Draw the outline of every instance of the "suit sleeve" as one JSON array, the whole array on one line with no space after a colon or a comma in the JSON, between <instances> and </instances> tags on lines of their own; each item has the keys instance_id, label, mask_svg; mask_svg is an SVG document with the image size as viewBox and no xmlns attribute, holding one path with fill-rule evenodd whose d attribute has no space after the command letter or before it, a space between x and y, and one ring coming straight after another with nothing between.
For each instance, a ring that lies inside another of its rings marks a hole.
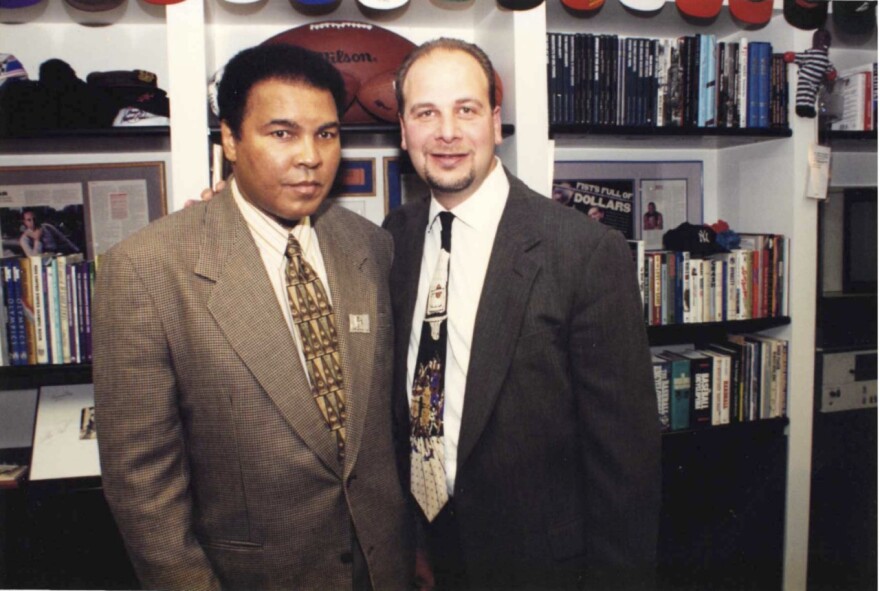
<instances>
[{"instance_id":1,"label":"suit sleeve","mask_svg":"<svg viewBox=\"0 0 880 591\"><path fill-rule=\"evenodd\" d=\"M587 252L584 273L579 273L570 334L570 364L580 420L581 464L586 482L590 483L584 509L587 518L585 538L594 546L587 550L591 557L590 576L599 578L598 588L644 588L652 586L655 568L660 499L660 429L648 346L635 270L629 248L621 234L609 230L603 234L594 247Z\"/></svg>"},{"instance_id":2,"label":"suit sleeve","mask_svg":"<svg viewBox=\"0 0 880 591\"><path fill-rule=\"evenodd\" d=\"M184 449L184 437L178 405L175 375L163 326L149 289L129 259L120 251L106 254L97 275L93 315L94 377L99 444L104 492L118 525L135 568L144 588L201 590L220 589L220 584L194 534L192 526L192 501L189 488L189 471Z\"/></svg>"}]
</instances>

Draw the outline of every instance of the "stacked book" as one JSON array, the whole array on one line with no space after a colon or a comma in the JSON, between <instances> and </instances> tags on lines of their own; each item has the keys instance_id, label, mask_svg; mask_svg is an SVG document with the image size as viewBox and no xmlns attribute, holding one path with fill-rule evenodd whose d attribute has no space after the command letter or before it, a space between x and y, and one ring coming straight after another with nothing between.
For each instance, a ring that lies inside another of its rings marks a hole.
<instances>
[{"instance_id":1,"label":"stacked book","mask_svg":"<svg viewBox=\"0 0 880 591\"><path fill-rule=\"evenodd\" d=\"M788 128L788 97L787 68L781 53L774 54L770 42L751 41L746 38L731 42L718 41L713 34L699 34L671 39L628 38L611 34L569 33L548 33L547 38L547 71L550 123L621 126L721 128Z\"/></svg>"},{"instance_id":2,"label":"stacked book","mask_svg":"<svg viewBox=\"0 0 880 591\"><path fill-rule=\"evenodd\" d=\"M755 334L742 335L730 335L726 341L688 350L665 350L654 354L652 360L660 423L663 431L694 429L782 417L786 416L788 400L788 341Z\"/></svg>"},{"instance_id":3,"label":"stacked book","mask_svg":"<svg viewBox=\"0 0 880 591\"><path fill-rule=\"evenodd\" d=\"M3 306L4 318L0 325L0 357L3 365L67 364L91 362L91 326L90 305L94 280L95 265L93 261L85 261L82 254L62 255L43 254L23 257L8 257L1 259Z\"/></svg>"}]
</instances>

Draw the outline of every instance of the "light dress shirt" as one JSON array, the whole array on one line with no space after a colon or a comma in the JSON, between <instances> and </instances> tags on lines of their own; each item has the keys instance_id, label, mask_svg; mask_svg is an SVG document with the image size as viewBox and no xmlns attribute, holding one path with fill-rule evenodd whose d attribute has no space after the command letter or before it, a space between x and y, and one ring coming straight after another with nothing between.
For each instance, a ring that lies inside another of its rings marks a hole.
<instances>
[{"instance_id":1,"label":"light dress shirt","mask_svg":"<svg viewBox=\"0 0 880 591\"><path fill-rule=\"evenodd\" d=\"M248 201L243 198L233 178L232 189L235 202L242 214L257 246L283 315L296 344L298 353L307 379L310 377L306 368L300 335L294 324L287 293L286 271L288 262L286 255L288 236L292 233L300 243L304 259L315 270L323 285L329 301L332 306L332 298L323 259L320 250L317 235L308 217L302 218L292 230L287 229Z\"/></svg>"},{"instance_id":2,"label":"light dress shirt","mask_svg":"<svg viewBox=\"0 0 880 591\"><path fill-rule=\"evenodd\" d=\"M457 452L468 369L476 315L497 230L508 197L509 181L497 156L494 168L475 193L451 211L455 216L451 233L451 249L447 304L447 350L443 420L446 482L449 495L453 495L457 464ZM410 404L412 400L412 385L427 302L429 285L440 253L440 224L438 214L445 210L432 195L421 264L417 296L407 356L407 391Z\"/></svg>"}]
</instances>

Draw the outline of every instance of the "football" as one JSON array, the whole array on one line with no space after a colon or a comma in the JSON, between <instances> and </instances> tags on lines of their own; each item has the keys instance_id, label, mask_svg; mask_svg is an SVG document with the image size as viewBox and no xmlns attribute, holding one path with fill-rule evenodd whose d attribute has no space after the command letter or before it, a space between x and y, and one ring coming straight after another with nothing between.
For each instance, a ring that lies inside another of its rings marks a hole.
<instances>
[{"instance_id":1,"label":"football","mask_svg":"<svg viewBox=\"0 0 880 591\"><path fill-rule=\"evenodd\" d=\"M342 119L343 123L371 123L396 120L396 103L393 90L393 74L404 58L415 46L411 41L391 31L370 23L347 21L322 21L303 25L293 28L267 39L264 43L269 44L283 43L300 46L321 53L342 72L346 85L346 99L352 99ZM365 108L364 104L370 104L370 109ZM360 100L353 100L357 96Z\"/></svg>"},{"instance_id":2,"label":"football","mask_svg":"<svg viewBox=\"0 0 880 591\"><path fill-rule=\"evenodd\" d=\"M380 73L362 84L357 95L357 100L364 109L377 118L389 122L397 122L397 103L394 88L394 82L397 69ZM495 95L496 105L501 106L503 97L503 86L500 78L495 71Z\"/></svg>"}]
</instances>

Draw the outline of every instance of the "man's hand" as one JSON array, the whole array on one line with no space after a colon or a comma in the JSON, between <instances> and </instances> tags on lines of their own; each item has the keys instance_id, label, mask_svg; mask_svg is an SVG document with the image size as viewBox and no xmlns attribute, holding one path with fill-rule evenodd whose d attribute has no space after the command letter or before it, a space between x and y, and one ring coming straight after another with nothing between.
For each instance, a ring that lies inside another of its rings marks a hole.
<instances>
[{"instance_id":1,"label":"man's hand","mask_svg":"<svg viewBox=\"0 0 880 591\"><path fill-rule=\"evenodd\" d=\"M226 185L226 181L218 181L213 188L206 188L202 191L200 195L201 201L208 201L224 189ZM184 207L188 207L195 204L201 202L197 200L187 200L184 205Z\"/></svg>"}]
</instances>

